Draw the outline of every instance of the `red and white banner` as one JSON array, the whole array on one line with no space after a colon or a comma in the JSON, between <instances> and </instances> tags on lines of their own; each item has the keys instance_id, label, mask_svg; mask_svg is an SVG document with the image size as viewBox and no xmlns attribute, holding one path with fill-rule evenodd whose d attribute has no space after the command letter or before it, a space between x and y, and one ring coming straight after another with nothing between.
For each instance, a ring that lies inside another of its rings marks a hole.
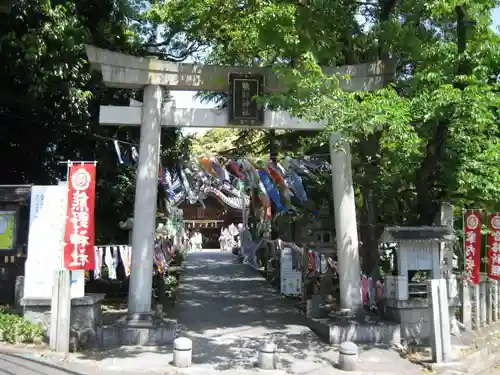
<instances>
[{"instance_id":1,"label":"red and white banner","mask_svg":"<svg viewBox=\"0 0 500 375\"><path fill-rule=\"evenodd\" d=\"M94 223L95 191L95 187L96 167L94 163L78 163L70 166L68 181L68 195L64 242L64 265L67 270L95 270L94 244L95 240Z\"/></svg>"},{"instance_id":2,"label":"red and white banner","mask_svg":"<svg viewBox=\"0 0 500 375\"><path fill-rule=\"evenodd\" d=\"M480 211L466 211L465 216L465 263L466 279L475 285L479 284L480 278L481 250L481 231L482 219Z\"/></svg>"},{"instance_id":3,"label":"red and white banner","mask_svg":"<svg viewBox=\"0 0 500 375\"><path fill-rule=\"evenodd\" d=\"M489 229L488 240L488 277L492 279L500 280L500 212L488 215L488 225Z\"/></svg>"}]
</instances>

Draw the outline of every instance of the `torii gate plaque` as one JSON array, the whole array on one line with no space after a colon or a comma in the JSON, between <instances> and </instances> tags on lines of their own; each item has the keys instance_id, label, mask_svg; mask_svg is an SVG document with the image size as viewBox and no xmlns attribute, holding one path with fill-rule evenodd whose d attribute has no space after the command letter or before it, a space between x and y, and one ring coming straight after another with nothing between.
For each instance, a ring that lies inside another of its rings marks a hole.
<instances>
[{"instance_id":1,"label":"torii gate plaque","mask_svg":"<svg viewBox=\"0 0 500 375\"><path fill-rule=\"evenodd\" d=\"M162 109L162 86L172 90L229 92L228 76L233 76L233 94L237 91L237 97L246 99L246 104L241 103L230 110L230 127L238 126L274 129L322 129L327 122L308 122L292 118L287 113L264 111L263 122L259 107L247 99L252 91L279 92L286 90L286 82L282 82L269 68L222 67L182 63L174 63L151 58L138 57L109 51L86 45L87 56L93 68L102 72L104 83L110 87L138 89L144 88L143 107L101 107L100 122L109 125L138 125L140 120L141 131L135 195L130 287L129 291L128 310L132 320L150 319L151 315L151 289L153 265L153 253L160 141L161 126L228 127L228 115L217 110L180 109L169 103ZM361 306L360 273L354 192L352 181L350 147L346 144L344 150L331 150L332 174L339 268L341 308L354 309ZM373 63L322 69L324 73L330 75L339 73L343 76L350 75L350 81L341 81L341 88L351 91L366 91L381 88L394 77L395 61L378 61ZM235 86L238 73L247 77ZM330 138L331 144L335 142L337 135L332 134ZM243 83L247 93L243 93Z\"/></svg>"},{"instance_id":2,"label":"torii gate plaque","mask_svg":"<svg viewBox=\"0 0 500 375\"><path fill-rule=\"evenodd\" d=\"M256 96L262 96L264 91L264 76L255 74L229 74L229 92L228 121L229 125L242 126L260 126L264 125L264 108L254 100L251 99Z\"/></svg>"}]
</instances>

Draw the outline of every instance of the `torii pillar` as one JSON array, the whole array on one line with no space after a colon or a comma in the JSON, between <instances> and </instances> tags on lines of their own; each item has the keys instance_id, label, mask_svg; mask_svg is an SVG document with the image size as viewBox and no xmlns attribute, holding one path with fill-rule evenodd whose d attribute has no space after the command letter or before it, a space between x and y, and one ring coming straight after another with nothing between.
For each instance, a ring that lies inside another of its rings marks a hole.
<instances>
[{"instance_id":1,"label":"torii pillar","mask_svg":"<svg viewBox=\"0 0 500 375\"><path fill-rule=\"evenodd\" d=\"M168 62L152 58L143 58L105 50L86 45L86 50L89 61L94 69L101 71L104 83L110 87L136 89L144 89L143 107L122 107L133 116L127 116L123 111L124 124L135 125L133 114L141 110L141 131L135 195L132 243L131 276L129 289L128 310L133 320L151 317L151 295L153 264L153 253L157 195L157 175L159 160L161 125L172 126L222 127L221 120L227 116L201 110L175 110L171 104L162 107L162 86L170 90L228 92L228 78L230 73L261 74L264 78L264 91L269 93L286 91L286 85L268 68L227 67ZM351 310L361 306L360 271L356 219L349 147L342 150L332 150L331 154L337 243L339 264L341 308ZM332 68L322 68L326 75L349 75L351 79L341 81L341 87L347 91L372 91L384 86L394 77L395 61L376 61L378 62ZM292 119L288 114L267 112L264 126L257 126L257 128L301 129L306 128L318 129L318 123L307 123L299 119ZM205 118L204 124L197 122Z\"/></svg>"}]
</instances>

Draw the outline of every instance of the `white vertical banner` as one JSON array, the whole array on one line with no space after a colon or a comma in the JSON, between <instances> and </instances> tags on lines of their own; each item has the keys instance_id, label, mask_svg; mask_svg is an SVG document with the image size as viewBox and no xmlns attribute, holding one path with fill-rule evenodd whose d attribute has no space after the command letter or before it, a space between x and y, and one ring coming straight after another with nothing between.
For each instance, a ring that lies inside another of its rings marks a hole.
<instances>
[{"instance_id":1,"label":"white vertical banner","mask_svg":"<svg viewBox=\"0 0 500 375\"><path fill-rule=\"evenodd\" d=\"M31 195L27 259L25 265L24 298L51 298L54 272L62 266L62 246L67 193L67 188L65 184L51 186L36 185L32 187ZM72 298L83 296L84 280L83 275L76 275L72 277Z\"/></svg>"},{"instance_id":2,"label":"white vertical banner","mask_svg":"<svg viewBox=\"0 0 500 375\"><path fill-rule=\"evenodd\" d=\"M62 209L64 205L66 190L64 186L33 186L31 194L30 211L27 260L25 266L24 298L50 298L52 294L53 274L59 267L60 254L62 251L61 243L63 226L62 216L63 214Z\"/></svg>"}]
</instances>

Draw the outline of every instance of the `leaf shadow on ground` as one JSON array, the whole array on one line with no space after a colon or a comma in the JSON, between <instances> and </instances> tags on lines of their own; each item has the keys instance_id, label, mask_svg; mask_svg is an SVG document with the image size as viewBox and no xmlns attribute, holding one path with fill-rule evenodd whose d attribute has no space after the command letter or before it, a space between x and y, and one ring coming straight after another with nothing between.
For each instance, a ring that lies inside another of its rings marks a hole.
<instances>
[{"instance_id":1,"label":"leaf shadow on ground","mask_svg":"<svg viewBox=\"0 0 500 375\"><path fill-rule=\"evenodd\" d=\"M331 369L336 364L338 355L336 347L322 342L307 326L305 317L294 308L295 301L285 299L262 278L259 273L245 265L238 263L233 255L226 253L203 253L190 253L187 268L181 277L179 299L175 314L179 324L177 335L190 338L193 343L193 364L211 370L248 370L255 367L259 348L264 342L272 340L276 343L278 350L278 366L288 373L312 373L318 371ZM161 363L165 364L172 360L172 347L162 347L160 348L121 348L107 353L118 359L130 358L136 356L150 356L149 367L154 368L154 353L162 357ZM380 347L367 346L361 348L361 358L368 351L375 349L380 352L383 362L402 360L397 353L386 350ZM376 360L368 360L367 370L371 369L371 362L381 362ZM104 352L92 354L94 358L102 357Z\"/></svg>"}]
</instances>

